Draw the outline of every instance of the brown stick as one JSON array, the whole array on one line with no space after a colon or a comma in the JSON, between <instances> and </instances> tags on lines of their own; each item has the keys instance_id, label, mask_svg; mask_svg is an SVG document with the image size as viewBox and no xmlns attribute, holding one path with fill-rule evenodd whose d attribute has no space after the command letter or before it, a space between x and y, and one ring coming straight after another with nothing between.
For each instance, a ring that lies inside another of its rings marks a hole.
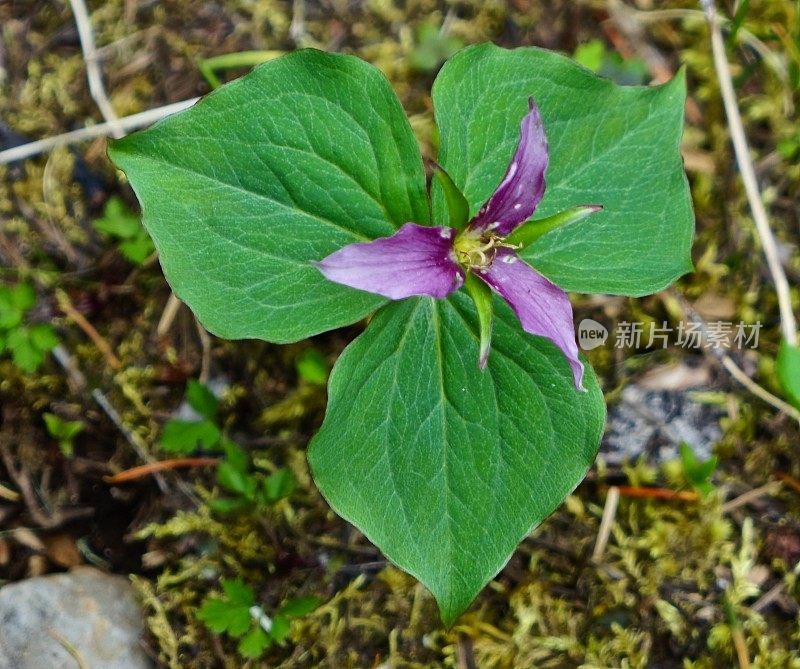
<instances>
[{"instance_id":1,"label":"brown stick","mask_svg":"<svg viewBox=\"0 0 800 669\"><path fill-rule=\"evenodd\" d=\"M60 310L77 325L92 341L101 353L110 367L116 371L122 368L121 363L112 350L108 343L82 314L75 309L66 293L61 290L57 290L56 296Z\"/></svg>"},{"instance_id":2,"label":"brown stick","mask_svg":"<svg viewBox=\"0 0 800 669\"><path fill-rule=\"evenodd\" d=\"M775 494L779 490L781 485L781 481L772 481L748 491L723 504L720 511L727 513L735 509L755 501L765 495Z\"/></svg>"},{"instance_id":3,"label":"brown stick","mask_svg":"<svg viewBox=\"0 0 800 669\"><path fill-rule=\"evenodd\" d=\"M615 486L611 486L608 490L608 494L606 500L596 541L592 556L592 560L599 561L602 557L609 539L613 523L616 516L620 494L619 488Z\"/></svg>"},{"instance_id":4,"label":"brown stick","mask_svg":"<svg viewBox=\"0 0 800 669\"><path fill-rule=\"evenodd\" d=\"M180 458L157 461L129 469L110 476L103 477L105 482L111 484L118 484L128 482L163 471L183 468L209 466L213 466L219 463L220 459L212 457L194 457L192 458Z\"/></svg>"},{"instance_id":5,"label":"brown stick","mask_svg":"<svg viewBox=\"0 0 800 669\"><path fill-rule=\"evenodd\" d=\"M696 502L699 500L699 496L696 492L690 491L674 491L666 488L652 487L620 486L616 486L621 496L639 498L647 498L664 500L669 501L675 500L679 501ZM608 487L603 488L608 490Z\"/></svg>"},{"instance_id":6,"label":"brown stick","mask_svg":"<svg viewBox=\"0 0 800 669\"><path fill-rule=\"evenodd\" d=\"M794 490L795 492L800 493L800 481L799 481L788 474L777 470L774 474L775 478L776 478Z\"/></svg>"}]
</instances>

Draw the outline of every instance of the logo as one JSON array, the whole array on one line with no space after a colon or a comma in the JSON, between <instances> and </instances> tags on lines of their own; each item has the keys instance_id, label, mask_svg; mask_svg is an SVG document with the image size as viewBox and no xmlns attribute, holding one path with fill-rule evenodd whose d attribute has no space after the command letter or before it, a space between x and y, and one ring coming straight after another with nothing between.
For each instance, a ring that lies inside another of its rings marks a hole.
<instances>
[{"instance_id":1,"label":"logo","mask_svg":"<svg viewBox=\"0 0 800 669\"><path fill-rule=\"evenodd\" d=\"M608 331L606 327L600 323L592 319L583 319L578 326L578 343L583 350L592 350L604 344L608 337Z\"/></svg>"}]
</instances>

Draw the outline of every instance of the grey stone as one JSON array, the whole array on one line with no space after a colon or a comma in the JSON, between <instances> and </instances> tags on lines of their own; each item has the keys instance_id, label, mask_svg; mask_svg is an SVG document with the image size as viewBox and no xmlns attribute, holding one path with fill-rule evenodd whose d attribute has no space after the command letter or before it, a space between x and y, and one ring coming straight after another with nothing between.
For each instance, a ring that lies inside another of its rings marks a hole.
<instances>
[{"instance_id":1,"label":"grey stone","mask_svg":"<svg viewBox=\"0 0 800 669\"><path fill-rule=\"evenodd\" d=\"M64 646L69 644L80 657L86 669L150 669L154 666L139 643L143 632L142 614L129 582L123 577L108 575L91 567L80 567L69 573L34 578L0 587L0 669L78 669L80 663Z\"/></svg>"},{"instance_id":2,"label":"grey stone","mask_svg":"<svg viewBox=\"0 0 800 669\"><path fill-rule=\"evenodd\" d=\"M689 443L698 459L705 460L712 456L714 444L723 436L718 422L724 412L721 408L694 401L689 392L682 390L649 389L635 384L625 388L618 403L609 408L606 433L601 444L600 455L610 464L619 464L625 461L633 461L642 456L653 465L677 458L679 454L678 447L681 442Z\"/></svg>"}]
</instances>

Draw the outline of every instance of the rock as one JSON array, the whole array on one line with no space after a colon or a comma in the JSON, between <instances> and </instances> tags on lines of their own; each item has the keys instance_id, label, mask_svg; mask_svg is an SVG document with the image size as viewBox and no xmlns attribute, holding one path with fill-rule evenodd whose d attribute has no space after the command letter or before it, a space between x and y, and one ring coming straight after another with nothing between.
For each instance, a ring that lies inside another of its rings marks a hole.
<instances>
[{"instance_id":1,"label":"rock","mask_svg":"<svg viewBox=\"0 0 800 669\"><path fill-rule=\"evenodd\" d=\"M720 408L692 400L691 394L683 390L650 389L633 383L622 391L619 402L609 408L607 429L600 448L600 455L610 464L620 464L625 461L632 462L643 455L650 464L658 464L678 458L678 447L681 442L689 443L698 459L705 460L712 456L714 444L723 436L718 420L725 412Z\"/></svg>"},{"instance_id":2,"label":"rock","mask_svg":"<svg viewBox=\"0 0 800 669\"><path fill-rule=\"evenodd\" d=\"M0 588L0 669L78 669L79 662L66 648L71 647L88 669L150 669L154 666L140 644L143 629L142 614L129 582L123 577L111 576L91 567L80 567L69 573L45 576L10 584Z\"/></svg>"}]
</instances>

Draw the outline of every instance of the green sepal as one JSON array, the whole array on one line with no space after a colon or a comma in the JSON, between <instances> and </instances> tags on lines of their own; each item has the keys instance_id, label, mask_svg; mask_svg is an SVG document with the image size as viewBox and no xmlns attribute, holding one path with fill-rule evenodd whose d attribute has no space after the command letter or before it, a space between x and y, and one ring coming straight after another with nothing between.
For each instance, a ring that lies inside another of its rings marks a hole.
<instances>
[{"instance_id":1,"label":"green sepal","mask_svg":"<svg viewBox=\"0 0 800 669\"><path fill-rule=\"evenodd\" d=\"M479 360L478 365L480 369L485 369L490 354L493 319L493 301L490 287L470 272L466 276L464 287L474 303L478 317L479 333Z\"/></svg>"},{"instance_id":2,"label":"green sepal","mask_svg":"<svg viewBox=\"0 0 800 669\"><path fill-rule=\"evenodd\" d=\"M514 230L505 241L522 249L525 248L545 234L558 227L582 221L592 214L602 210L602 205L582 205L570 208L543 219L526 221Z\"/></svg>"},{"instance_id":3,"label":"green sepal","mask_svg":"<svg viewBox=\"0 0 800 669\"><path fill-rule=\"evenodd\" d=\"M461 190L457 187L448 173L439 165L431 160L434 170L434 175L441 187L446 201L449 217L449 225L458 230L462 230L466 225L469 219L469 205Z\"/></svg>"}]
</instances>

